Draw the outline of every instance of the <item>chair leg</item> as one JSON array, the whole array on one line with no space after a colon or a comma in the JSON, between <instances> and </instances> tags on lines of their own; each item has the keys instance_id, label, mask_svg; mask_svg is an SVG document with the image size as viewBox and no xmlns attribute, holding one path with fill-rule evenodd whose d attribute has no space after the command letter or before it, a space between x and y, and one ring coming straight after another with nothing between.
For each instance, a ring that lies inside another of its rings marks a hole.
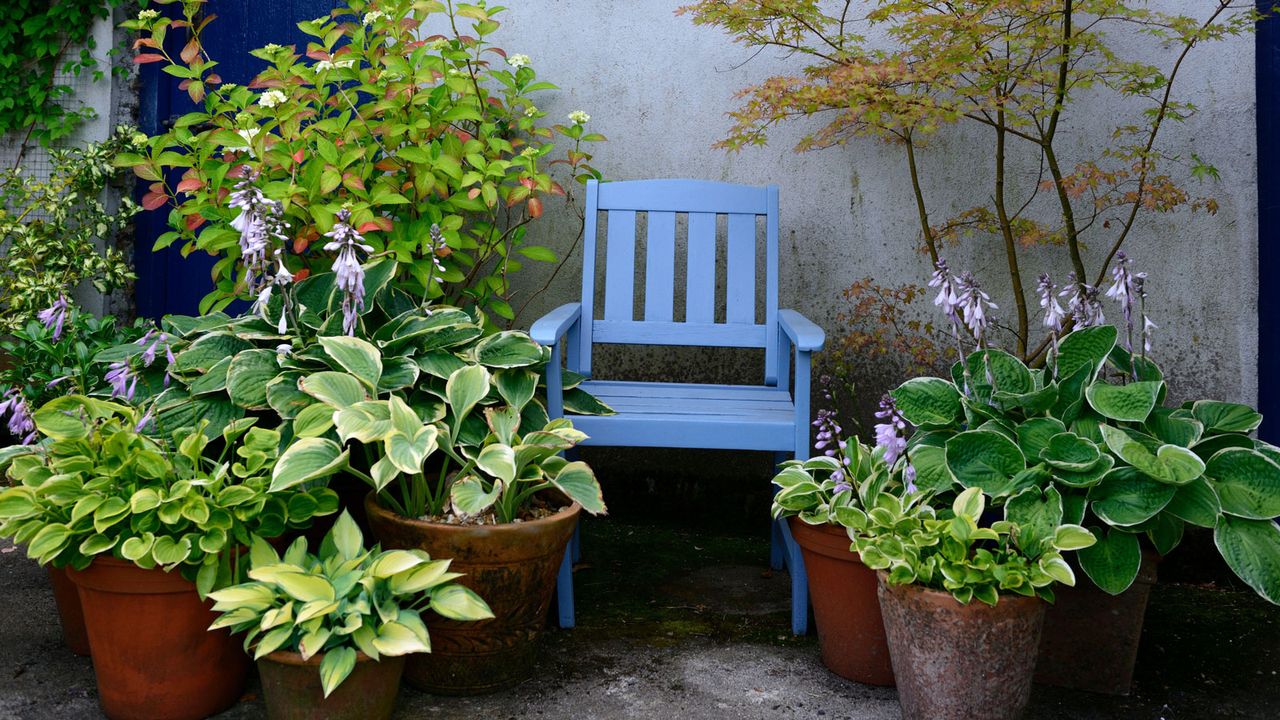
<instances>
[{"instance_id":1,"label":"chair leg","mask_svg":"<svg viewBox=\"0 0 1280 720\"><path fill-rule=\"evenodd\" d=\"M581 520L579 519L575 524L575 528L570 542L571 554L571 561L575 564L581 562ZM580 459L580 452L575 448L565 451L564 455L566 459L572 462Z\"/></svg>"},{"instance_id":2,"label":"chair leg","mask_svg":"<svg viewBox=\"0 0 1280 720\"><path fill-rule=\"evenodd\" d=\"M558 622L560 627L564 629L573 628L575 624L575 617L572 569L572 543L566 547L565 554L557 578L556 592L558 613Z\"/></svg>"},{"instance_id":3,"label":"chair leg","mask_svg":"<svg viewBox=\"0 0 1280 720\"><path fill-rule=\"evenodd\" d=\"M794 635L802 636L808 633L809 600L807 576L802 555L799 546L794 540L785 519L778 519L775 524L782 536L786 547L787 564L791 580L792 590L792 629Z\"/></svg>"},{"instance_id":4,"label":"chair leg","mask_svg":"<svg viewBox=\"0 0 1280 720\"><path fill-rule=\"evenodd\" d=\"M773 522L771 532L770 567L774 570L782 570L786 563L786 548L778 522ZM775 473L778 466L790 457L789 453L781 452L775 454ZM779 489L776 485L772 487L775 495Z\"/></svg>"}]
</instances>

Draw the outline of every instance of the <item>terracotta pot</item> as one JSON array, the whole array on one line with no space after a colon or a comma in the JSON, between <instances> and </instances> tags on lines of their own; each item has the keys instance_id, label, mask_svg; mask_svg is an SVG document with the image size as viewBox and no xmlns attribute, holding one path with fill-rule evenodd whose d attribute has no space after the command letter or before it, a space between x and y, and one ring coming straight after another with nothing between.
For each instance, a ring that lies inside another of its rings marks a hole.
<instances>
[{"instance_id":1,"label":"terracotta pot","mask_svg":"<svg viewBox=\"0 0 1280 720\"><path fill-rule=\"evenodd\" d=\"M1156 583L1158 554L1146 550L1134 585L1119 595L1113 596L1097 588L1077 569L1077 587L1055 587L1056 601L1047 610L1035 680L1040 683L1113 695L1127 695L1131 687L1147 604L1152 587Z\"/></svg>"},{"instance_id":2,"label":"terracotta pot","mask_svg":"<svg viewBox=\"0 0 1280 720\"><path fill-rule=\"evenodd\" d=\"M550 517L519 523L478 526L449 525L404 518L378 505L375 495L366 496L365 507L371 530L384 548L422 549L433 558L452 558L451 571L465 573L458 581L477 592L490 606L496 618L480 622L455 622L431 614L423 615L430 633L432 653L415 655L406 662L405 679L411 685L429 693L455 695L479 694L509 687L527 678L534 670L535 642L546 621L558 571L581 508L577 503Z\"/></svg>"},{"instance_id":3,"label":"terracotta pot","mask_svg":"<svg viewBox=\"0 0 1280 720\"><path fill-rule=\"evenodd\" d=\"M296 652L278 651L267 655L257 661L268 718L275 720L388 720L393 713L405 662L405 657L382 657L378 662L363 653L358 653L356 665L349 676L325 699L318 669L324 655L317 655L305 660Z\"/></svg>"},{"instance_id":4,"label":"terracotta pot","mask_svg":"<svg viewBox=\"0 0 1280 720\"><path fill-rule=\"evenodd\" d=\"M903 716L908 720L1011 720L1021 716L1029 700L1046 604L1037 598L1002 595L994 608L976 600L963 606L949 594L913 585L888 585L880 572L879 595Z\"/></svg>"},{"instance_id":5,"label":"terracotta pot","mask_svg":"<svg viewBox=\"0 0 1280 720\"><path fill-rule=\"evenodd\" d=\"M68 570L69 577L78 586L103 712L113 720L192 720L208 717L234 704L243 692L249 661L237 639L224 629L212 633L205 629L217 618L209 603L199 599L195 586L176 571L167 573L159 569L147 570L114 558L99 556L84 571Z\"/></svg>"},{"instance_id":6,"label":"terracotta pot","mask_svg":"<svg viewBox=\"0 0 1280 720\"><path fill-rule=\"evenodd\" d=\"M894 677L877 592L876 573L862 564L857 553L850 550L851 542L844 527L829 525L811 525L791 516L789 522L792 535L802 551L816 623L822 662L831 671L850 680L873 685L894 685Z\"/></svg>"},{"instance_id":7,"label":"terracotta pot","mask_svg":"<svg viewBox=\"0 0 1280 720\"><path fill-rule=\"evenodd\" d=\"M57 568L50 565L46 567L52 589L62 631L64 644L75 654L81 656L90 656L90 649L79 594L77 587L70 579L65 568Z\"/></svg>"}]
</instances>

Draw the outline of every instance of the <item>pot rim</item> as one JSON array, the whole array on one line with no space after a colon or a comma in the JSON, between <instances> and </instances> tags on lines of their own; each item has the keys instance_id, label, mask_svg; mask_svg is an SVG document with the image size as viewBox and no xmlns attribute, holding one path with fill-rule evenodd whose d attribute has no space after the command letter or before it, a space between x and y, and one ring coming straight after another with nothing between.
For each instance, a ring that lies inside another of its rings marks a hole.
<instances>
[{"instance_id":1,"label":"pot rim","mask_svg":"<svg viewBox=\"0 0 1280 720\"><path fill-rule=\"evenodd\" d=\"M949 601L959 607L974 607L979 606L994 610L1007 603L1019 605L1049 604L1037 595L1029 596L1002 593L998 594L999 602L994 608L976 599L968 603L961 603L949 592L926 587L917 583L905 584L891 584L887 582L888 573L884 570L876 570L878 585L887 592L904 595L909 594L925 595L936 599Z\"/></svg>"},{"instance_id":2,"label":"pot rim","mask_svg":"<svg viewBox=\"0 0 1280 720\"><path fill-rule=\"evenodd\" d=\"M257 663L266 660L283 665L302 667L318 667L327 653L322 652L312 655L308 660L303 660L299 652L288 650L277 650L257 659ZM357 664L368 662L379 662L363 652L357 649ZM405 656L383 656L392 660L401 659Z\"/></svg>"},{"instance_id":3,"label":"pot rim","mask_svg":"<svg viewBox=\"0 0 1280 720\"><path fill-rule=\"evenodd\" d=\"M151 595L178 594L197 591L195 583L183 577L178 566L167 570L162 567L144 568L131 561L124 560L108 555L102 554L94 557L92 562L82 571L70 566L65 567L67 576L79 587L95 591L127 595ZM116 582L108 578L112 576L118 577L123 574L133 575L131 583Z\"/></svg>"},{"instance_id":4,"label":"pot rim","mask_svg":"<svg viewBox=\"0 0 1280 720\"><path fill-rule=\"evenodd\" d=\"M577 515L583 508L576 500L569 506L549 516L521 522L499 523L488 525L466 525L437 522L405 517L380 504L375 491L370 491L365 498L366 510L375 512L398 523L415 527L464 531L469 530L506 531L524 528L535 528L554 525L564 521L567 516Z\"/></svg>"}]
</instances>

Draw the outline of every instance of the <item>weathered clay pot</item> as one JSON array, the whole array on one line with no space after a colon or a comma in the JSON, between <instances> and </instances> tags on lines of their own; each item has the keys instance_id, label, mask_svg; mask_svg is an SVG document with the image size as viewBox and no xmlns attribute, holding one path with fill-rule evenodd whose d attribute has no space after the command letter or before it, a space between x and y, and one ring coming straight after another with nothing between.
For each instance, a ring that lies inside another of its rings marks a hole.
<instances>
[{"instance_id":1,"label":"weathered clay pot","mask_svg":"<svg viewBox=\"0 0 1280 720\"><path fill-rule=\"evenodd\" d=\"M194 586L176 571L167 573L159 569L147 570L114 558L99 556L84 571L68 570L68 576L78 586L103 712L113 720L192 720L208 717L234 704L243 692L249 661L240 644L226 629L211 632L206 629L217 617L208 602L201 601Z\"/></svg>"},{"instance_id":2,"label":"weathered clay pot","mask_svg":"<svg viewBox=\"0 0 1280 720\"><path fill-rule=\"evenodd\" d=\"M348 677L325 699L318 669L324 654L303 660L299 653L278 650L257 660L268 718L275 720L388 720L393 713L406 658L385 656L376 662L363 653L358 653L356 665Z\"/></svg>"},{"instance_id":3,"label":"weathered clay pot","mask_svg":"<svg viewBox=\"0 0 1280 720\"><path fill-rule=\"evenodd\" d=\"M1047 609L1035 680L1045 684L1113 695L1127 695L1130 691L1146 609L1151 589L1156 582L1158 554L1144 550L1142 563L1134 585L1119 595L1113 596L1097 588L1078 570L1076 587L1055 587L1055 602Z\"/></svg>"},{"instance_id":4,"label":"weathered clay pot","mask_svg":"<svg viewBox=\"0 0 1280 720\"><path fill-rule=\"evenodd\" d=\"M550 517L519 523L477 526L448 525L405 518L379 506L373 493L366 497L365 507L371 530L384 548L422 549L433 558L452 558L450 570L465 573L458 581L475 591L488 603L496 618L479 622L456 622L431 614L423 617L430 632L432 652L411 656L406 663L405 680L414 687L433 694L464 695L488 692L519 683L533 672L536 639L544 626L558 571L581 508L577 503Z\"/></svg>"},{"instance_id":5,"label":"weathered clay pot","mask_svg":"<svg viewBox=\"0 0 1280 720\"><path fill-rule=\"evenodd\" d=\"M876 573L862 564L857 553L850 550L851 542L844 527L829 525L811 525L791 516L789 522L792 535L802 551L816 623L822 662L831 671L850 680L872 685L894 685L894 677L877 592Z\"/></svg>"},{"instance_id":6,"label":"weathered clay pot","mask_svg":"<svg viewBox=\"0 0 1280 720\"><path fill-rule=\"evenodd\" d=\"M927 589L917 585L888 585L880 572L879 595L903 716L907 720L1011 720L1021 716L1029 700L1046 603L1036 598L1002 595L994 608L978 601L963 606L947 593Z\"/></svg>"},{"instance_id":7,"label":"weathered clay pot","mask_svg":"<svg viewBox=\"0 0 1280 720\"><path fill-rule=\"evenodd\" d=\"M90 649L77 586L69 579L66 568L57 568L50 565L46 567L52 589L62 631L64 644L75 654L81 656L90 656Z\"/></svg>"}]
</instances>

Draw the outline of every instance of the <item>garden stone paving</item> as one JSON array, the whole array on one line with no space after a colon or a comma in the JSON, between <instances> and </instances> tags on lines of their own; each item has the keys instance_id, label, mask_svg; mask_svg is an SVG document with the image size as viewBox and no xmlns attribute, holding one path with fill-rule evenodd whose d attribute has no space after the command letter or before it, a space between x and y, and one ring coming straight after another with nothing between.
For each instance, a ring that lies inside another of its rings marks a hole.
<instances>
[{"instance_id":1,"label":"garden stone paving","mask_svg":"<svg viewBox=\"0 0 1280 720\"><path fill-rule=\"evenodd\" d=\"M692 718L751 720L758 718L888 719L900 716L894 691L848 682L826 671L818 661L816 638L792 638L787 632L788 579L766 569L767 545L763 540L592 518L584 527L584 563L577 569L579 628L547 633L536 677L513 689L482 697L445 699L403 689L396 718ZM1164 583L1153 591L1133 693L1123 699L1037 686L1028 719L1144 718L1173 720L1211 718L1276 718L1280 695L1280 610L1239 589ZM0 617L0 720L100 718L91 663L63 649L44 571L5 541L0 541L0 587L6 602ZM245 720L265 717L255 681L240 704L218 717L222 720Z\"/></svg>"}]
</instances>

